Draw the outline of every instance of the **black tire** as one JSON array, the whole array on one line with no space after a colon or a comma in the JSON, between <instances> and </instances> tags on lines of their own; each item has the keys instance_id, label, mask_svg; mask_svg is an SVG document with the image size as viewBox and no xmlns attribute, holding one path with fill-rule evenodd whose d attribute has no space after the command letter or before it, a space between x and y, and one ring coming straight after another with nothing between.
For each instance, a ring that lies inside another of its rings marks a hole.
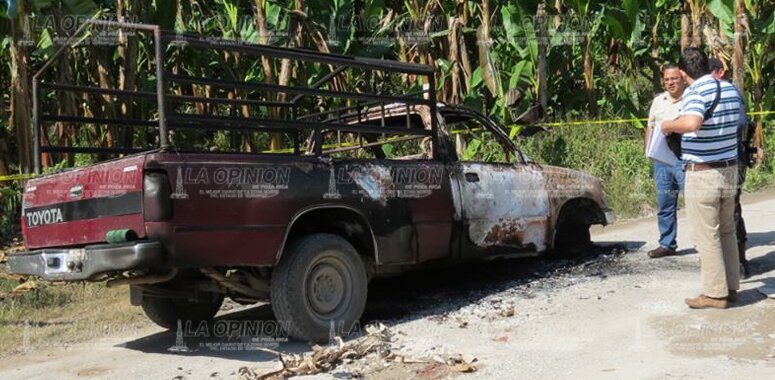
<instances>
[{"instance_id":1,"label":"black tire","mask_svg":"<svg viewBox=\"0 0 775 380\"><path fill-rule=\"evenodd\" d=\"M577 258L589 252L593 247L591 239L590 229L590 225L584 223L580 218L574 217L565 217L559 221L556 228L554 246L555 256L562 258Z\"/></svg>"},{"instance_id":2,"label":"black tire","mask_svg":"<svg viewBox=\"0 0 775 380\"><path fill-rule=\"evenodd\" d=\"M270 300L275 316L291 337L312 342L326 342L329 338L332 320L338 334L349 331L362 315L366 303L368 279L365 266L359 254L348 241L339 236L331 234L315 234L298 239L284 252L279 264L273 270L270 289Z\"/></svg>"},{"instance_id":3,"label":"black tire","mask_svg":"<svg viewBox=\"0 0 775 380\"><path fill-rule=\"evenodd\" d=\"M155 323L163 328L172 329L177 328L177 323L179 319L182 323L190 322L192 326L197 326L203 321L207 322L211 321L220 308L223 300L223 295L212 293L203 293L198 297L191 299L144 296L142 299L142 308L147 317Z\"/></svg>"}]
</instances>

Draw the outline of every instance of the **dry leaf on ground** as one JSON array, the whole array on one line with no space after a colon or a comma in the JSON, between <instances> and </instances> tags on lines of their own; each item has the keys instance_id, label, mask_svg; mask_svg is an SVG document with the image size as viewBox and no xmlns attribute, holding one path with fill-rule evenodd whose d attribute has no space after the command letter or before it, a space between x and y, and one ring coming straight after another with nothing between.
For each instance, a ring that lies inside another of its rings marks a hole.
<instances>
[{"instance_id":1,"label":"dry leaf on ground","mask_svg":"<svg viewBox=\"0 0 775 380\"><path fill-rule=\"evenodd\" d=\"M422 360L409 358L405 356L391 352L394 334L383 324L366 326L367 335L345 343L340 337L335 337L335 343L325 347L314 345L312 354L277 354L282 368L262 373L258 373L246 366L239 369L240 378L244 380L272 380L301 375L312 375L331 371L346 360L356 360L374 354L378 360L383 360L389 363L435 363L448 367L451 372L473 372L477 370L474 364L477 360L473 355L457 355L444 358L437 356Z\"/></svg>"},{"instance_id":2,"label":"dry leaf on ground","mask_svg":"<svg viewBox=\"0 0 775 380\"><path fill-rule=\"evenodd\" d=\"M15 293L24 293L32 290L37 288L37 282L32 280L29 280L15 287L13 291Z\"/></svg>"}]
</instances>

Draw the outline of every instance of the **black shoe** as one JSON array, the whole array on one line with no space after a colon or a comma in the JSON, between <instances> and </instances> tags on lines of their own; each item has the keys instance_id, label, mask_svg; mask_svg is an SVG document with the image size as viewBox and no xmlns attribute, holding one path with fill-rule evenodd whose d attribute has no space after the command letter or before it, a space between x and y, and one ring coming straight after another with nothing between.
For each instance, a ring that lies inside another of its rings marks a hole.
<instances>
[{"instance_id":1,"label":"black shoe","mask_svg":"<svg viewBox=\"0 0 775 380\"><path fill-rule=\"evenodd\" d=\"M666 248L661 246L657 248L648 252L647 255L651 258L660 258L662 257L676 255L676 251L672 249Z\"/></svg>"},{"instance_id":2,"label":"black shoe","mask_svg":"<svg viewBox=\"0 0 775 380\"><path fill-rule=\"evenodd\" d=\"M746 279L750 277L750 270L746 256L746 241L738 241L738 250L740 266L741 278Z\"/></svg>"},{"instance_id":3,"label":"black shoe","mask_svg":"<svg viewBox=\"0 0 775 380\"><path fill-rule=\"evenodd\" d=\"M750 272L749 263L746 261L740 263L740 265L741 277L744 279L748 279L750 276Z\"/></svg>"}]
</instances>

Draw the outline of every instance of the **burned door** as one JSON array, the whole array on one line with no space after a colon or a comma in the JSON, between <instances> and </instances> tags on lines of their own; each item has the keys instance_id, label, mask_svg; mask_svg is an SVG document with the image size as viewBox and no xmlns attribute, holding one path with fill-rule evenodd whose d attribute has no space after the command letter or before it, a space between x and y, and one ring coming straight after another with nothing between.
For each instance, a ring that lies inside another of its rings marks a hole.
<instances>
[{"instance_id":1,"label":"burned door","mask_svg":"<svg viewBox=\"0 0 775 380\"><path fill-rule=\"evenodd\" d=\"M550 207L543 174L538 167L523 163L516 151L503 141L506 136L493 132L495 127L482 118L464 113L446 112L444 116L445 122L453 138L457 155L456 169L454 175L459 186L459 199L456 205L462 220L463 235L462 250L463 257L487 254L506 254L524 251L535 252L545 251L549 237L547 224L550 212Z\"/></svg>"},{"instance_id":2,"label":"burned door","mask_svg":"<svg viewBox=\"0 0 775 380\"><path fill-rule=\"evenodd\" d=\"M450 181L443 164L433 160L400 160L383 159L364 162L350 162L347 176L352 183L350 193L365 206L375 233L375 238L379 251L377 259L379 264L407 264L443 258L449 253L453 210L450 191Z\"/></svg>"},{"instance_id":3,"label":"burned door","mask_svg":"<svg viewBox=\"0 0 775 380\"><path fill-rule=\"evenodd\" d=\"M449 167L439 158L433 157L431 131L418 112L411 112L408 116L403 108L363 114L358 123L364 125L371 125L389 128L393 131L404 128L400 135L394 133L362 133L353 138L354 142L348 145L332 139L325 153L335 156L334 160L336 168L335 184L341 184L341 202L353 202L353 207L363 210L369 219L378 251L376 260L379 265L401 265L441 259L449 255L452 232L453 211Z\"/></svg>"}]
</instances>

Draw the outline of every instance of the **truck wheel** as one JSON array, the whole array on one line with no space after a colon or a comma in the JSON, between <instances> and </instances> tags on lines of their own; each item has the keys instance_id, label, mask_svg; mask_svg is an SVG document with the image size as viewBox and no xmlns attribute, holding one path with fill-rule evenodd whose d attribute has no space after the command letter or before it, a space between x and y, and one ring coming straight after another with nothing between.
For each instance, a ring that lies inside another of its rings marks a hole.
<instances>
[{"instance_id":1,"label":"truck wheel","mask_svg":"<svg viewBox=\"0 0 775 380\"><path fill-rule=\"evenodd\" d=\"M586 224L578 217L569 216L560 220L556 228L554 246L555 256L565 258L576 258L581 256L588 252L592 248L591 235L589 230L590 226Z\"/></svg>"},{"instance_id":2,"label":"truck wheel","mask_svg":"<svg viewBox=\"0 0 775 380\"><path fill-rule=\"evenodd\" d=\"M201 296L191 299L143 296L142 301L142 308L147 317L160 326L169 329L177 328L177 321L179 320L184 323L188 321L194 326L198 326L203 321L210 321L219 310L223 300L223 295L212 293L202 293Z\"/></svg>"},{"instance_id":3,"label":"truck wheel","mask_svg":"<svg viewBox=\"0 0 775 380\"><path fill-rule=\"evenodd\" d=\"M332 322L337 333L349 331L361 316L365 306L367 295L367 275L363 261L351 244L340 236L329 234L316 234L300 238L292 244L273 271L271 280L270 293L271 305L277 319L290 336L297 339L315 342L324 342L328 340Z\"/></svg>"}]
</instances>

